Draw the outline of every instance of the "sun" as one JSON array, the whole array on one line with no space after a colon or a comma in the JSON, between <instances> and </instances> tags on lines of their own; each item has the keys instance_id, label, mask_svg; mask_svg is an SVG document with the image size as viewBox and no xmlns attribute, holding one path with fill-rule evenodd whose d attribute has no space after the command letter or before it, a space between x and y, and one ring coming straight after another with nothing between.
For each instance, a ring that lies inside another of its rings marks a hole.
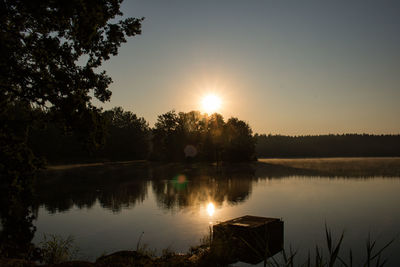
<instances>
[{"instance_id":1,"label":"sun","mask_svg":"<svg viewBox=\"0 0 400 267\"><path fill-rule=\"evenodd\" d=\"M203 111L209 114L211 114L218 111L221 107L222 102L220 97L214 94L208 94L202 98L201 103Z\"/></svg>"}]
</instances>

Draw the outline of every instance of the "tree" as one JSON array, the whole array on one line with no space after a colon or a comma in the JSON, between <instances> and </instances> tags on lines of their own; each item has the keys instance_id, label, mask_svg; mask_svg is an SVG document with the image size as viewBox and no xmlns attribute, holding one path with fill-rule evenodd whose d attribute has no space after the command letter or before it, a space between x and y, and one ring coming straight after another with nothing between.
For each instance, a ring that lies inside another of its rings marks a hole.
<instances>
[{"instance_id":1,"label":"tree","mask_svg":"<svg viewBox=\"0 0 400 267\"><path fill-rule=\"evenodd\" d=\"M202 144L205 121L205 115L202 115L199 111L179 112L177 115L175 111L171 111L159 116L153 132L153 137L152 141L153 145L153 153L152 157L155 159L170 160L182 160L186 158L185 149L189 146L195 150L193 156L197 156Z\"/></svg>"},{"instance_id":2,"label":"tree","mask_svg":"<svg viewBox=\"0 0 400 267\"><path fill-rule=\"evenodd\" d=\"M224 138L223 134L224 132L225 123L223 117L219 113L214 113L208 117L204 126L205 126L204 153L206 159L214 161L214 160L218 162L221 158L221 153L223 148Z\"/></svg>"},{"instance_id":3,"label":"tree","mask_svg":"<svg viewBox=\"0 0 400 267\"><path fill-rule=\"evenodd\" d=\"M90 92L99 100L103 102L110 99L111 93L107 88L112 81L105 71L97 73L96 69L113 55L117 55L119 46L126 41L126 36L133 36L141 33L141 23L142 19L130 18L114 23L108 22L123 14L119 11L122 0L107 0L103 1L91 0L63 0L57 1L51 0L39 1L23 0L19 1L1 0L0 5L1 12L0 43L1 52L0 57L0 97L0 114L4 114L9 105L18 101L24 102L37 106L54 110L58 115L57 119L65 122L69 127L87 129L87 121L94 121L98 110L91 104Z\"/></svg>"},{"instance_id":4,"label":"tree","mask_svg":"<svg viewBox=\"0 0 400 267\"><path fill-rule=\"evenodd\" d=\"M92 91L97 99L104 102L110 98L111 93L107 88L111 81L104 71L99 74L94 70L112 55L117 55L120 44L126 41L126 36L133 36L141 33L141 19L129 18L113 24L108 21L123 14L119 11L122 0L107 0L103 1L91 0L58 0L33 1L27 0L16 1L4 0L0 2L1 16L0 38L1 42L1 97L2 104L21 100L41 106L51 106L62 111L73 111L73 115L91 107L88 93Z\"/></svg>"},{"instance_id":5,"label":"tree","mask_svg":"<svg viewBox=\"0 0 400 267\"><path fill-rule=\"evenodd\" d=\"M158 120L153 131L153 158L165 160L182 160L186 158L190 161L193 157L197 160L217 161L221 160L232 161L247 161L255 159L255 140L252 135L252 130L248 124L236 118L230 118L226 124L223 118L220 114L204 115L197 111L192 111L187 113L181 112L177 115L173 110L158 117ZM189 145L194 152L190 156L186 155L185 150Z\"/></svg>"},{"instance_id":6,"label":"tree","mask_svg":"<svg viewBox=\"0 0 400 267\"><path fill-rule=\"evenodd\" d=\"M231 161L247 161L255 159L255 139L252 135L252 131L249 125L245 122L236 118L230 118L227 122L225 128L225 132L224 136L225 142L224 159Z\"/></svg>"},{"instance_id":7,"label":"tree","mask_svg":"<svg viewBox=\"0 0 400 267\"><path fill-rule=\"evenodd\" d=\"M105 146L104 149L104 156L108 158L119 159L147 159L149 148L149 132L150 130L148 124L144 118L138 118L136 115L129 111L124 111L121 107L117 107L103 113L107 125L106 129L107 133Z\"/></svg>"},{"instance_id":8,"label":"tree","mask_svg":"<svg viewBox=\"0 0 400 267\"><path fill-rule=\"evenodd\" d=\"M110 99L111 93L107 88L112 81L105 71L99 73L97 69L104 61L117 54L119 46L126 41L126 37L133 36L141 33L141 23L143 19L131 18L124 19L117 22L110 22L122 15L120 8L122 0L61 0L57 1L51 0L38 1L24 0L1 0L0 5L0 79L0 118L2 122L0 129L0 145L2 151L7 150L10 155L1 154L2 161L14 156L19 150L14 146L20 146L26 143L26 137L29 127L36 118L32 117L26 120L9 120L10 110L19 103L35 108L50 109L53 116L52 120L62 123L66 129L79 129L92 143L99 143L102 138L102 127L98 109L91 104L91 95L103 102ZM24 128L20 136L15 136L15 127ZM0 167L2 175L5 167L3 163Z\"/></svg>"},{"instance_id":9,"label":"tree","mask_svg":"<svg viewBox=\"0 0 400 267\"><path fill-rule=\"evenodd\" d=\"M179 122L179 117L174 110L158 116L157 121L153 130L152 144L153 148L152 157L154 159L160 159L164 160L169 159L169 160L179 158L179 155L183 153L179 148L179 138L176 133L178 132Z\"/></svg>"},{"instance_id":10,"label":"tree","mask_svg":"<svg viewBox=\"0 0 400 267\"><path fill-rule=\"evenodd\" d=\"M44 0L40 1L24 0L0 0L0 172L0 190L16 197L27 199L35 169L39 166L32 152L26 144L30 126L38 119L32 111L38 108L51 111L53 121L57 121L67 130L79 129L87 141L97 144L103 139L102 131L104 130L99 110L91 104L92 95L102 102L109 100L112 93L107 89L112 80L104 71L100 73L97 69L106 60L118 53L118 49L127 38L141 33L141 23L143 18L128 18L116 21L122 14L120 10L121 0ZM22 106L27 110L28 116L13 113L14 108ZM2 208L0 214L2 218L8 212ZM2 205L6 210L10 207ZM3 227L2 232L8 232Z\"/></svg>"}]
</instances>

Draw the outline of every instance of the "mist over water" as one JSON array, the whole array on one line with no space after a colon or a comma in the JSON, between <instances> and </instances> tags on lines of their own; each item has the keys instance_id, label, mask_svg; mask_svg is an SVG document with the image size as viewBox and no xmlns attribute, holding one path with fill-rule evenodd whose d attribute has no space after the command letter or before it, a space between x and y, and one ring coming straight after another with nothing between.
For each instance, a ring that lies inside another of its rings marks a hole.
<instances>
[{"instance_id":1,"label":"mist over water","mask_svg":"<svg viewBox=\"0 0 400 267\"><path fill-rule=\"evenodd\" d=\"M299 251L299 257L305 256L309 250L314 251L316 245L325 246L324 224L329 225L337 239L344 230L343 253L347 256L349 247L353 249L355 258L365 258L365 241L370 233L380 246L398 235L400 222L400 194L400 176L375 168L372 161L362 168L362 161L341 160L348 164L339 164L341 169L326 161L318 163L318 168L309 168L307 161L295 162L267 160L255 163L218 166L210 164L153 164L142 162L111 164L45 171L40 179L35 206L38 217L34 223L37 228L34 243L40 242L45 234L73 235L80 250L80 256L92 260L105 252L109 253L119 250L131 250L136 248L140 235L144 232L141 242L160 253L167 247L179 252L185 252L209 232L209 227L219 222L246 215L282 218L285 224L285 248L291 247ZM400 248L398 240L383 254L389 258L389 265L400 264L400 256L396 253Z\"/></svg>"}]
</instances>

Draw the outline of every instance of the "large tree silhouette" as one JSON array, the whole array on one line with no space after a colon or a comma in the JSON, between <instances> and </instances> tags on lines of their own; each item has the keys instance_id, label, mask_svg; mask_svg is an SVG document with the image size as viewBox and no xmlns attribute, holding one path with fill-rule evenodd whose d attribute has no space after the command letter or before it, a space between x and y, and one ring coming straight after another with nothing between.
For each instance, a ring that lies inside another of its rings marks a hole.
<instances>
[{"instance_id":1,"label":"large tree silhouette","mask_svg":"<svg viewBox=\"0 0 400 267\"><path fill-rule=\"evenodd\" d=\"M98 143L103 139L99 110L91 104L92 96L103 102L110 99L111 93L107 88L112 81L105 71L100 72L96 69L112 56L117 55L119 46L126 41L127 37L140 34L142 19L128 18L116 21L122 14L120 10L121 0L44 0L40 1L24 0L0 0L0 155L0 188L3 198L8 201L12 199L14 203L27 203L35 170L39 165L27 144L27 137L31 126L39 119L34 111L39 108L51 111L52 116L51 120L59 123L66 130L80 129L87 142ZM1 203L0 215L3 224L1 238L14 232L5 221L11 216L9 203ZM28 216L22 212L19 216L23 219ZM16 114L15 110L25 110ZM5 198L6 193L11 195ZM11 255L12 251L6 252Z\"/></svg>"},{"instance_id":2,"label":"large tree silhouette","mask_svg":"<svg viewBox=\"0 0 400 267\"><path fill-rule=\"evenodd\" d=\"M17 175L18 170L7 170L10 162L19 161L27 166L32 161L29 149L25 146L28 129L36 119L33 115L22 117L10 116L15 105L24 105L27 109L38 108L51 110L52 120L61 123L66 130L79 129L89 142L98 143L102 138L99 110L91 104L92 95L102 102L109 100L112 93L107 89L112 80L105 72L98 72L97 68L111 56L117 55L119 46L126 41L126 37L141 34L141 19L129 18L113 22L121 15L120 6L122 0L108 0L102 1L90 0L54 1L50 0L40 1L23 0L19 1L4 0L0 2L0 70L0 135L1 159L0 172L8 177L13 176L13 180L25 180L26 174Z\"/></svg>"}]
</instances>

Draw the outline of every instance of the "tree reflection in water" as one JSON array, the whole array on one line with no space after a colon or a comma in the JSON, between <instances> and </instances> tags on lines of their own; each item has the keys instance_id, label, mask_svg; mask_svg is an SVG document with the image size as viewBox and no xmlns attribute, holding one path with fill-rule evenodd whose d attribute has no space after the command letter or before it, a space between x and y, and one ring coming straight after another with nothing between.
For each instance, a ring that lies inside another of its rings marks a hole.
<instances>
[{"instance_id":1,"label":"tree reflection in water","mask_svg":"<svg viewBox=\"0 0 400 267\"><path fill-rule=\"evenodd\" d=\"M36 209L42 205L51 213L66 211L75 206L79 208L91 208L98 201L101 207L118 213L123 207L131 207L144 201L148 195L147 189L151 188L156 198L157 204L162 209L173 211L189 207L205 206L210 202L214 203L215 207L220 207L225 200L230 205L235 205L244 201L251 195L253 182L262 179L276 179L295 175L336 177L335 170L330 169L326 171L284 166L277 164L270 164L261 162L247 163L224 164L220 166L204 163L183 164L179 163L171 163L167 164L142 162L129 162L131 163L106 164L98 166L80 167L61 170L48 170L42 173L36 186L37 195L33 205ZM367 178L369 173L351 173L352 177Z\"/></svg>"},{"instance_id":2,"label":"tree reflection in water","mask_svg":"<svg viewBox=\"0 0 400 267\"><path fill-rule=\"evenodd\" d=\"M137 203L143 202L148 194L147 190L150 182L159 207L169 210L179 209L191 206L203 205L211 201L217 206L221 206L224 200L233 205L246 200L251 192L251 183L254 178L254 168L250 163L234 167L230 166L219 167L209 164L195 164L191 165L177 164L157 164L137 163L135 164L116 164L100 166L74 168L66 170L50 170L43 173L37 187L37 196L36 207L43 205L51 213L66 211L75 206L79 208L91 208L98 201L101 206L114 212L118 212L125 207L132 207Z\"/></svg>"},{"instance_id":3,"label":"tree reflection in water","mask_svg":"<svg viewBox=\"0 0 400 267\"><path fill-rule=\"evenodd\" d=\"M168 166L159 166L153 170L154 175L153 177L152 188L155 193L158 204L161 208L171 210L204 205L204 206L211 201L217 206L221 206L224 200L233 205L246 200L251 192L251 185L254 178L254 167L250 164L240 164L240 167L231 165L222 167L218 167L211 165L200 164L185 166L180 165ZM185 177L186 185L177 184L173 178L177 175Z\"/></svg>"},{"instance_id":4,"label":"tree reflection in water","mask_svg":"<svg viewBox=\"0 0 400 267\"><path fill-rule=\"evenodd\" d=\"M37 185L37 205L44 205L46 209L51 213L66 211L75 206L79 208L92 208L98 200L101 206L114 212L118 212L125 207L131 207L144 201L147 195L148 173L148 169L147 165L143 163L137 164L111 164L100 166L71 168L67 170L52 170L44 172L41 176Z\"/></svg>"}]
</instances>

